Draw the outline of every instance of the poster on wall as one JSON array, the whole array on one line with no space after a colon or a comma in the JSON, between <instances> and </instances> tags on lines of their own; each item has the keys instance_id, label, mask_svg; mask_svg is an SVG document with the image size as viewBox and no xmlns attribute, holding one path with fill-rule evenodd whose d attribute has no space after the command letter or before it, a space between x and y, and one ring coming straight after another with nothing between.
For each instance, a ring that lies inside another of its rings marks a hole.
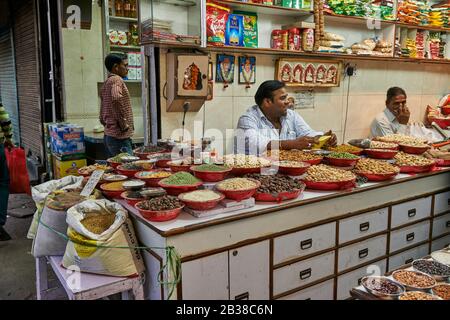
<instances>
[{"instance_id":1,"label":"poster on wall","mask_svg":"<svg viewBox=\"0 0 450 320\"><path fill-rule=\"evenodd\" d=\"M275 79L286 83L287 86L296 87L336 87L340 85L340 79L342 67L342 61L313 60L309 59L291 58L281 58L276 61L275 75Z\"/></svg>"},{"instance_id":2,"label":"poster on wall","mask_svg":"<svg viewBox=\"0 0 450 320\"><path fill-rule=\"evenodd\" d=\"M238 83L241 84L246 84L248 88L249 86L250 88L250 84L254 84L256 81L256 57L252 56L240 56L239 59L239 78Z\"/></svg>"},{"instance_id":3,"label":"poster on wall","mask_svg":"<svg viewBox=\"0 0 450 320\"><path fill-rule=\"evenodd\" d=\"M216 69L216 82L220 83L229 84L233 83L234 81L235 58L233 55L221 54L217 54Z\"/></svg>"}]
</instances>

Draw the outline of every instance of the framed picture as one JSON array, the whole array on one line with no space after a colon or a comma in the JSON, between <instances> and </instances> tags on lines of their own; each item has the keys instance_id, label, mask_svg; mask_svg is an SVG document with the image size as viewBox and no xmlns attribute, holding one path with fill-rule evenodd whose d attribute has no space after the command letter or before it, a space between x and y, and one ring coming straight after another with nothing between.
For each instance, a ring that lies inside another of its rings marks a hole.
<instances>
[{"instance_id":1,"label":"framed picture","mask_svg":"<svg viewBox=\"0 0 450 320\"><path fill-rule=\"evenodd\" d=\"M216 82L221 83L225 83L230 84L234 82L235 57L236 56L224 54L217 54L216 65Z\"/></svg>"},{"instance_id":2,"label":"framed picture","mask_svg":"<svg viewBox=\"0 0 450 320\"><path fill-rule=\"evenodd\" d=\"M256 81L256 57L252 56L240 56L239 59L239 78L238 83L241 84L254 84Z\"/></svg>"},{"instance_id":3,"label":"framed picture","mask_svg":"<svg viewBox=\"0 0 450 320\"><path fill-rule=\"evenodd\" d=\"M281 58L276 61L275 75L275 79L286 83L287 86L296 87L336 87L340 85L340 80L342 69L342 61L338 60L318 60L295 58Z\"/></svg>"},{"instance_id":4,"label":"framed picture","mask_svg":"<svg viewBox=\"0 0 450 320\"><path fill-rule=\"evenodd\" d=\"M208 56L204 55L177 55L177 68L176 72L177 86L177 93L179 96L190 97L205 97L207 94L207 85L208 63Z\"/></svg>"}]
</instances>

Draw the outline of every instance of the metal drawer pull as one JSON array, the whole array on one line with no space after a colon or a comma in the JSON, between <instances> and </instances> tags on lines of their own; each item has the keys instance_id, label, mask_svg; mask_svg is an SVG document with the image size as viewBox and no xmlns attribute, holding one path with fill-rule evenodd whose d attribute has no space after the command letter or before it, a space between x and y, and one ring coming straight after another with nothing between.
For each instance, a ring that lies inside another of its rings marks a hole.
<instances>
[{"instance_id":1,"label":"metal drawer pull","mask_svg":"<svg viewBox=\"0 0 450 320\"><path fill-rule=\"evenodd\" d=\"M415 234L413 231L412 233L410 233L406 235L406 239L408 242L414 240Z\"/></svg>"},{"instance_id":2,"label":"metal drawer pull","mask_svg":"<svg viewBox=\"0 0 450 320\"><path fill-rule=\"evenodd\" d=\"M368 248L366 248L361 250L360 250L358 254L361 259L366 257L368 256L368 252L369 252Z\"/></svg>"},{"instance_id":3,"label":"metal drawer pull","mask_svg":"<svg viewBox=\"0 0 450 320\"><path fill-rule=\"evenodd\" d=\"M413 209L408 210L408 217L414 217L416 214L416 210L415 208Z\"/></svg>"},{"instance_id":4,"label":"metal drawer pull","mask_svg":"<svg viewBox=\"0 0 450 320\"><path fill-rule=\"evenodd\" d=\"M415 260L412 258L408 259L405 261L405 264L409 264L413 262Z\"/></svg>"},{"instance_id":5,"label":"metal drawer pull","mask_svg":"<svg viewBox=\"0 0 450 320\"><path fill-rule=\"evenodd\" d=\"M238 255L238 251L236 250L235 250L232 252L233 256L237 256Z\"/></svg>"},{"instance_id":6,"label":"metal drawer pull","mask_svg":"<svg viewBox=\"0 0 450 320\"><path fill-rule=\"evenodd\" d=\"M249 300L249 292L244 292L246 293L243 293L239 295L235 296L235 300Z\"/></svg>"},{"instance_id":7,"label":"metal drawer pull","mask_svg":"<svg viewBox=\"0 0 450 320\"><path fill-rule=\"evenodd\" d=\"M450 226L450 221L447 221L446 224L446 228L449 228Z\"/></svg>"},{"instance_id":8,"label":"metal drawer pull","mask_svg":"<svg viewBox=\"0 0 450 320\"><path fill-rule=\"evenodd\" d=\"M361 223L359 227L360 231L363 232L369 230L370 224L369 222L364 222L366 223Z\"/></svg>"},{"instance_id":9,"label":"metal drawer pull","mask_svg":"<svg viewBox=\"0 0 450 320\"><path fill-rule=\"evenodd\" d=\"M301 271L299 275L301 280L307 279L307 278L311 277L312 272L311 268L308 268L308 269Z\"/></svg>"},{"instance_id":10,"label":"metal drawer pull","mask_svg":"<svg viewBox=\"0 0 450 320\"><path fill-rule=\"evenodd\" d=\"M301 250L305 250L311 248L312 246L312 239L306 239L308 240L301 241L300 246Z\"/></svg>"}]
</instances>

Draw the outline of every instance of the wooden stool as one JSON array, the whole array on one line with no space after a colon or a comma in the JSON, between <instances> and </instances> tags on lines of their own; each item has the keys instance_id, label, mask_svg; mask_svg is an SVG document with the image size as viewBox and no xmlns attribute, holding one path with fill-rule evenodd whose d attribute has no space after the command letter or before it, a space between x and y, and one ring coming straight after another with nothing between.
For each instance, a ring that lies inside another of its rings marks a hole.
<instances>
[{"instance_id":1,"label":"wooden stool","mask_svg":"<svg viewBox=\"0 0 450 320\"><path fill-rule=\"evenodd\" d=\"M122 300L130 300L130 293L133 295L135 300L144 300L143 286L140 277L129 278L99 275L87 273L83 273L66 269L61 266L62 256L49 256L45 257L36 258L36 288L38 300L45 300L62 299L64 290L70 300L91 300L103 298L114 294L121 293ZM58 286L49 288L47 272L47 262L49 263L62 286Z\"/></svg>"}]
</instances>

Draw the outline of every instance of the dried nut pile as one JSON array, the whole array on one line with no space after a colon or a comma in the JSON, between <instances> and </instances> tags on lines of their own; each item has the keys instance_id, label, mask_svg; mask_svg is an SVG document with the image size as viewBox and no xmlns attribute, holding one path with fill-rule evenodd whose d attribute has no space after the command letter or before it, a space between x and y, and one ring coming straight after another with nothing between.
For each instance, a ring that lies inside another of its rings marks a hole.
<instances>
[{"instance_id":1,"label":"dried nut pile","mask_svg":"<svg viewBox=\"0 0 450 320\"><path fill-rule=\"evenodd\" d=\"M165 171L143 171L138 174L138 177L147 178L164 178L168 177L172 175L172 173Z\"/></svg>"},{"instance_id":2,"label":"dried nut pile","mask_svg":"<svg viewBox=\"0 0 450 320\"><path fill-rule=\"evenodd\" d=\"M375 277L369 277L365 279L363 280L365 280L363 284L368 289L376 291L383 294L398 294L402 292L402 288L396 284L392 281L387 279Z\"/></svg>"},{"instance_id":3,"label":"dried nut pile","mask_svg":"<svg viewBox=\"0 0 450 320\"><path fill-rule=\"evenodd\" d=\"M153 198L152 199L143 201L138 204L139 208L144 210L159 211L163 211L170 210L178 208L182 206L182 204L178 198L173 196L167 195L166 196L162 196Z\"/></svg>"},{"instance_id":4,"label":"dried nut pile","mask_svg":"<svg viewBox=\"0 0 450 320\"><path fill-rule=\"evenodd\" d=\"M328 148L329 151L338 152L358 153L364 149L362 149L354 146L342 144L335 147L332 147Z\"/></svg>"},{"instance_id":5,"label":"dried nut pile","mask_svg":"<svg viewBox=\"0 0 450 320\"><path fill-rule=\"evenodd\" d=\"M399 166L422 166L431 165L435 162L433 160L425 158L426 157L400 152L399 151L394 158L396 162L395 164Z\"/></svg>"},{"instance_id":6,"label":"dried nut pile","mask_svg":"<svg viewBox=\"0 0 450 320\"><path fill-rule=\"evenodd\" d=\"M291 178L292 177L276 174L278 175L270 175L252 174L248 174L244 177L251 178L257 180L261 182L261 186L257 190L258 193L277 193L304 189L304 184L300 180Z\"/></svg>"},{"instance_id":7,"label":"dried nut pile","mask_svg":"<svg viewBox=\"0 0 450 320\"><path fill-rule=\"evenodd\" d=\"M221 194L213 191L211 190L197 190L192 192L184 193L178 197L182 200L188 201L203 202L217 200L221 198Z\"/></svg>"},{"instance_id":8,"label":"dried nut pile","mask_svg":"<svg viewBox=\"0 0 450 320\"><path fill-rule=\"evenodd\" d=\"M432 288L434 294L440 297L445 300L450 300L450 285L448 284L439 284Z\"/></svg>"},{"instance_id":9,"label":"dried nut pile","mask_svg":"<svg viewBox=\"0 0 450 320\"><path fill-rule=\"evenodd\" d=\"M385 142L379 141L371 141L370 144L370 148L377 149L393 149L398 147L398 144L394 143Z\"/></svg>"},{"instance_id":10,"label":"dried nut pile","mask_svg":"<svg viewBox=\"0 0 450 320\"><path fill-rule=\"evenodd\" d=\"M274 165L283 167L298 168L303 168L309 166L309 164L299 161L290 161L286 160L284 161L279 161L274 163Z\"/></svg>"},{"instance_id":11,"label":"dried nut pile","mask_svg":"<svg viewBox=\"0 0 450 320\"><path fill-rule=\"evenodd\" d=\"M373 174L386 174L397 173L399 172L399 168L385 161L372 159L368 158L364 158L366 159L362 159L356 164L355 169L356 172L366 173Z\"/></svg>"},{"instance_id":12,"label":"dried nut pile","mask_svg":"<svg viewBox=\"0 0 450 320\"><path fill-rule=\"evenodd\" d=\"M318 160L323 158L322 156L311 153L307 153L299 150L275 150L271 151L268 151L267 155L273 158L277 158L282 161L286 160L289 161L301 161L314 160Z\"/></svg>"},{"instance_id":13,"label":"dried nut pile","mask_svg":"<svg viewBox=\"0 0 450 320\"><path fill-rule=\"evenodd\" d=\"M411 147L426 148L430 146L422 142L418 141L413 141L409 142L399 143L403 146L409 146Z\"/></svg>"},{"instance_id":14,"label":"dried nut pile","mask_svg":"<svg viewBox=\"0 0 450 320\"><path fill-rule=\"evenodd\" d=\"M421 259L413 262L413 268L424 273L435 276L450 276L450 266L448 266L432 260L427 260Z\"/></svg>"},{"instance_id":15,"label":"dried nut pile","mask_svg":"<svg viewBox=\"0 0 450 320\"><path fill-rule=\"evenodd\" d=\"M101 234L105 231L108 230L110 226L114 223L116 215L111 213L105 213L89 213L85 214L85 216L80 222L86 229L93 233L97 234Z\"/></svg>"},{"instance_id":16,"label":"dried nut pile","mask_svg":"<svg viewBox=\"0 0 450 320\"><path fill-rule=\"evenodd\" d=\"M114 171L112 167L105 165L95 164L93 165L85 166L80 168L79 171L80 174L84 175L88 175L92 174L95 170L104 170L106 174L107 173Z\"/></svg>"},{"instance_id":17,"label":"dried nut pile","mask_svg":"<svg viewBox=\"0 0 450 320\"><path fill-rule=\"evenodd\" d=\"M312 166L307 170L305 180L309 181L318 182L333 182L348 181L357 178L354 174L348 171L331 167L326 165L320 164L321 165Z\"/></svg>"},{"instance_id":18,"label":"dried nut pile","mask_svg":"<svg viewBox=\"0 0 450 320\"><path fill-rule=\"evenodd\" d=\"M399 297L399 300L438 300L438 298L426 293L418 291L410 291L403 294Z\"/></svg>"},{"instance_id":19,"label":"dried nut pile","mask_svg":"<svg viewBox=\"0 0 450 320\"><path fill-rule=\"evenodd\" d=\"M267 167L271 165L271 161L268 160L263 158L250 155L239 154L233 155L235 154L232 154L228 155L224 155L223 160L224 164L230 167L237 168L254 168Z\"/></svg>"},{"instance_id":20,"label":"dried nut pile","mask_svg":"<svg viewBox=\"0 0 450 320\"><path fill-rule=\"evenodd\" d=\"M413 287L418 288L425 288L432 287L436 283L434 279L431 277L425 274L413 271L405 270L400 270L393 273L393 277L394 279L402 284Z\"/></svg>"},{"instance_id":21,"label":"dried nut pile","mask_svg":"<svg viewBox=\"0 0 450 320\"><path fill-rule=\"evenodd\" d=\"M409 136L400 134L390 134L392 135L388 135L381 137L376 137L376 140L384 142L388 142L400 144L411 143L423 144L426 143L426 140Z\"/></svg>"},{"instance_id":22,"label":"dried nut pile","mask_svg":"<svg viewBox=\"0 0 450 320\"><path fill-rule=\"evenodd\" d=\"M228 179L221 182L216 185L219 190L234 191L252 189L250 188L254 188L258 185L253 181L245 178L231 178L233 179Z\"/></svg>"},{"instance_id":23,"label":"dried nut pile","mask_svg":"<svg viewBox=\"0 0 450 320\"><path fill-rule=\"evenodd\" d=\"M326 156L327 158L344 159L348 159L353 160L360 159L360 157L350 153L346 152L333 152Z\"/></svg>"}]
</instances>

